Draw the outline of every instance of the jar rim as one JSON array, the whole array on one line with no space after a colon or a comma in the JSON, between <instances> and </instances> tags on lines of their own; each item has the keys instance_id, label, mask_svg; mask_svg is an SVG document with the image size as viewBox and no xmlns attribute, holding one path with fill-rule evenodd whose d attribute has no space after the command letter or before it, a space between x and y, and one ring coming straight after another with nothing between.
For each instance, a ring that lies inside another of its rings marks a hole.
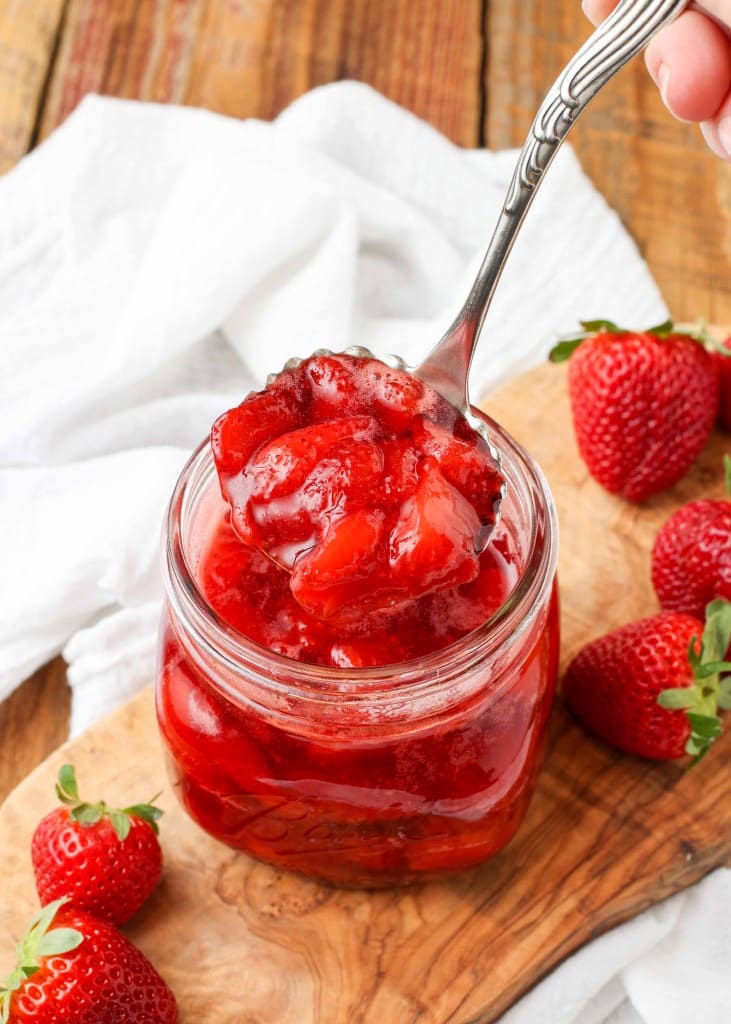
<instances>
[{"instance_id":1,"label":"jar rim","mask_svg":"<svg viewBox=\"0 0 731 1024\"><path fill-rule=\"evenodd\" d=\"M166 512L162 535L162 566L166 593L178 621L195 646L226 671L227 678L242 672L255 675L257 684L277 694L305 693L311 701L401 701L433 692L477 662L496 655L528 627L553 582L558 553L556 509L545 477L535 461L509 434L482 411L473 409L488 427L500 451L506 476L523 489L522 497L530 502L531 542L517 582L503 604L485 622L446 647L411 660L395 664L342 669L300 662L262 647L226 623L209 604L199 586L185 551L184 520L195 501L216 476L208 437L200 444L181 471Z\"/></svg>"}]
</instances>

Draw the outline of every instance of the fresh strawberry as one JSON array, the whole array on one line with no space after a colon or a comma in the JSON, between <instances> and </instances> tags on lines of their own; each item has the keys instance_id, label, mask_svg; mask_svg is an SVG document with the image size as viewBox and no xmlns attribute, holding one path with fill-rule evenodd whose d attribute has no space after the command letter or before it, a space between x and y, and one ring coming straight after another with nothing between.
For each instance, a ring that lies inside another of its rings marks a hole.
<instances>
[{"instance_id":1,"label":"fresh strawberry","mask_svg":"<svg viewBox=\"0 0 731 1024\"><path fill-rule=\"evenodd\" d=\"M731 671L731 664L723 661L731 636L731 604L720 599L708 605L705 629L699 619L683 613L665 612L620 628L587 644L569 664L563 683L564 698L578 719L606 741L632 754L653 759L677 759L688 753L699 761L722 730L718 710L731 708L731 677L723 674Z\"/></svg>"},{"instance_id":2,"label":"fresh strawberry","mask_svg":"<svg viewBox=\"0 0 731 1024\"><path fill-rule=\"evenodd\" d=\"M719 426L725 431L731 433L731 337L727 337L723 342L715 344L714 358L718 368L720 389L718 420ZM723 349L727 350L727 354L724 354Z\"/></svg>"},{"instance_id":3,"label":"fresh strawberry","mask_svg":"<svg viewBox=\"0 0 731 1024\"><path fill-rule=\"evenodd\" d=\"M100 920L61 899L49 904L36 915L18 946L18 963L14 971L0 982L0 1023L5 1024L174 1024L179 1020L174 994L144 955L110 924Z\"/></svg>"},{"instance_id":4,"label":"fresh strawberry","mask_svg":"<svg viewBox=\"0 0 731 1024\"><path fill-rule=\"evenodd\" d=\"M643 332L625 331L609 321L582 322L583 334L558 344L549 356L555 363L571 357L568 375L569 394L578 449L592 476L608 490L638 503L679 481L687 472L711 434L718 408L718 369L713 356L704 347L705 335L696 337L675 332L671 321Z\"/></svg>"},{"instance_id":5,"label":"fresh strawberry","mask_svg":"<svg viewBox=\"0 0 731 1024\"><path fill-rule=\"evenodd\" d=\"M162 871L162 855L157 836L157 821L163 813L151 803L132 806L119 810L110 808L103 802L92 804L80 801L73 766L65 764L59 771L56 793L65 806L56 809L41 820L33 835L31 853L38 894L42 905L67 895L75 906L117 925L123 924L142 906L157 885Z\"/></svg>"},{"instance_id":6,"label":"fresh strawberry","mask_svg":"<svg viewBox=\"0 0 731 1024\"><path fill-rule=\"evenodd\" d=\"M727 454L724 459L728 500L701 499L688 503L675 512L659 531L652 549L652 580L662 608L669 611L683 611L701 618L708 603L715 598L731 599L731 458Z\"/></svg>"}]
</instances>

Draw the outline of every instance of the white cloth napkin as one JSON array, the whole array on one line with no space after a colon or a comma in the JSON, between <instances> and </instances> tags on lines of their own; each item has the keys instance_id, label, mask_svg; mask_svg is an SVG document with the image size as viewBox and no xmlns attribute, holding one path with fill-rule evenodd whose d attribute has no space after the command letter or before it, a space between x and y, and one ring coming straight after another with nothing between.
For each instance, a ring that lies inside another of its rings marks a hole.
<instances>
[{"instance_id":1,"label":"white cloth napkin","mask_svg":"<svg viewBox=\"0 0 731 1024\"><path fill-rule=\"evenodd\" d=\"M361 85L343 83L316 90L295 103L272 124L240 122L197 110L89 97L57 132L0 182L0 698L62 647L73 691L73 732L81 729L151 680L161 590L157 565L158 532L166 501L182 464L216 417L292 355L358 343L416 361L441 334L466 293L503 200L515 154L461 151L423 123ZM565 148L555 163L518 243L491 311L472 375L472 393L476 396L508 375L543 359L553 339L581 318L606 315L640 325L665 318L666 308L631 240ZM671 1024L676 1020L728 1021L731 1004L725 969L707 979L714 950L729 961L729 929L699 927L700 916L731 907L728 873L719 872L693 891L585 948L506 1016L504 1024L595 1024L620 1007L613 1021Z\"/></svg>"}]
</instances>

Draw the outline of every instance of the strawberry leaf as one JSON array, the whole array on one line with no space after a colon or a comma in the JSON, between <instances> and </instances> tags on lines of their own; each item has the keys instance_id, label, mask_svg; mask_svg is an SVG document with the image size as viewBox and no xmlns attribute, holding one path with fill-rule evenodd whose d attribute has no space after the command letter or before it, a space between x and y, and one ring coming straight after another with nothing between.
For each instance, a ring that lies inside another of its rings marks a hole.
<instances>
[{"instance_id":1,"label":"strawberry leaf","mask_svg":"<svg viewBox=\"0 0 731 1024\"><path fill-rule=\"evenodd\" d=\"M707 331L705 323L701 321L697 330L693 332L693 336L704 344L708 348L721 355L727 357L731 356L731 351L726 347L724 343L720 341Z\"/></svg>"},{"instance_id":2,"label":"strawberry leaf","mask_svg":"<svg viewBox=\"0 0 731 1024\"><path fill-rule=\"evenodd\" d=\"M0 1024L8 1024L10 1009L10 1003L13 989L0 987ZM9 978L4 980L9 980Z\"/></svg>"},{"instance_id":3,"label":"strawberry leaf","mask_svg":"<svg viewBox=\"0 0 731 1024\"><path fill-rule=\"evenodd\" d=\"M124 841L129 834L131 827L131 821L127 814L122 811L116 810L108 810L108 816L113 828L119 840Z\"/></svg>"},{"instance_id":4,"label":"strawberry leaf","mask_svg":"<svg viewBox=\"0 0 731 1024\"><path fill-rule=\"evenodd\" d=\"M685 747L685 752L693 757L690 767L694 766L700 762L705 756L710 748L710 742L695 736L691 735L688 740Z\"/></svg>"},{"instance_id":5,"label":"strawberry leaf","mask_svg":"<svg viewBox=\"0 0 731 1024\"><path fill-rule=\"evenodd\" d=\"M704 740L712 740L717 738L721 734L722 728L720 718L716 715L706 715L691 711L688 711L687 716L692 728L694 736Z\"/></svg>"},{"instance_id":6,"label":"strawberry leaf","mask_svg":"<svg viewBox=\"0 0 731 1024\"><path fill-rule=\"evenodd\" d=\"M43 936L38 944L36 954L38 956L50 956L68 952L78 947L84 939L82 933L75 929L67 928L57 928L49 931Z\"/></svg>"},{"instance_id":7,"label":"strawberry leaf","mask_svg":"<svg viewBox=\"0 0 731 1024\"><path fill-rule=\"evenodd\" d=\"M729 454L725 454L723 460L724 465L725 481L726 492L729 497L731 497L731 457ZM729 354L731 355L731 350L729 350Z\"/></svg>"},{"instance_id":8,"label":"strawberry leaf","mask_svg":"<svg viewBox=\"0 0 731 1024\"><path fill-rule=\"evenodd\" d=\"M130 806L124 809L124 814L139 818L148 823L156 834L159 834L159 829L157 823L163 815L163 810L153 805L153 801L159 797L158 793L149 803Z\"/></svg>"},{"instance_id":9,"label":"strawberry leaf","mask_svg":"<svg viewBox=\"0 0 731 1024\"><path fill-rule=\"evenodd\" d=\"M131 817L137 817L147 822L156 834L159 832L156 822L162 817L164 811L154 806L153 801L159 797L159 793L147 803L134 805L123 809L109 808L105 802L91 803L80 801L74 767L67 764L60 769L56 786L56 794L63 803L71 806L70 816L73 821L86 825L95 825L104 817L108 817L116 834L121 841L126 840L131 828Z\"/></svg>"},{"instance_id":10,"label":"strawberry leaf","mask_svg":"<svg viewBox=\"0 0 731 1024\"><path fill-rule=\"evenodd\" d=\"M607 331L611 333L623 333L623 329L613 322L605 319L600 319L589 321L580 321L580 325L586 334L593 334L602 331Z\"/></svg>"},{"instance_id":11,"label":"strawberry leaf","mask_svg":"<svg viewBox=\"0 0 731 1024\"><path fill-rule=\"evenodd\" d=\"M657 702L663 707L671 710L686 709L695 707L699 698L698 688L693 686L688 687L670 688L660 692L657 698Z\"/></svg>"},{"instance_id":12,"label":"strawberry leaf","mask_svg":"<svg viewBox=\"0 0 731 1024\"><path fill-rule=\"evenodd\" d=\"M549 361L555 363L559 363L567 361L582 342L586 336L582 336L560 341L553 347L549 353Z\"/></svg>"},{"instance_id":13,"label":"strawberry leaf","mask_svg":"<svg viewBox=\"0 0 731 1024\"><path fill-rule=\"evenodd\" d=\"M72 805L78 803L79 798L74 766L70 764L65 764L60 769L58 773L58 780L55 787L57 796L63 803Z\"/></svg>"},{"instance_id":14,"label":"strawberry leaf","mask_svg":"<svg viewBox=\"0 0 731 1024\"><path fill-rule=\"evenodd\" d=\"M696 672L696 678L702 679L722 673L731 672L731 662L727 661L700 663Z\"/></svg>"},{"instance_id":15,"label":"strawberry leaf","mask_svg":"<svg viewBox=\"0 0 731 1024\"><path fill-rule=\"evenodd\" d=\"M675 328L672 319L669 319L658 325L647 329L644 333L651 334L659 338L665 338L672 334Z\"/></svg>"},{"instance_id":16,"label":"strawberry leaf","mask_svg":"<svg viewBox=\"0 0 731 1024\"><path fill-rule=\"evenodd\" d=\"M717 599L710 602L706 608L706 623L703 636L703 663L723 661L731 641L731 603L722 599Z\"/></svg>"},{"instance_id":17,"label":"strawberry leaf","mask_svg":"<svg viewBox=\"0 0 731 1024\"><path fill-rule=\"evenodd\" d=\"M88 804L84 803L75 807L71 812L71 816L74 821L85 824L95 824L100 821L105 812L104 806L99 804Z\"/></svg>"}]
</instances>

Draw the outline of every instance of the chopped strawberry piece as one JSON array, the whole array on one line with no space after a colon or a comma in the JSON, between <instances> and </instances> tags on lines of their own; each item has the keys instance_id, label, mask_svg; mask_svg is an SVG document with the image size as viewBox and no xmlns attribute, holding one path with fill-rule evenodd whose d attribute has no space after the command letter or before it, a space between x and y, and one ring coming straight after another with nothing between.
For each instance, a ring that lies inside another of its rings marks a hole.
<instances>
[{"instance_id":1,"label":"chopped strawberry piece","mask_svg":"<svg viewBox=\"0 0 731 1024\"><path fill-rule=\"evenodd\" d=\"M308 476L300 491L302 504L307 508L313 523L319 519L327 523L331 516L353 511L355 507L378 505L380 490L380 483L384 468L384 452L382 446L370 441L359 441L353 438L348 438L338 445L328 457L319 462Z\"/></svg>"},{"instance_id":2,"label":"chopped strawberry piece","mask_svg":"<svg viewBox=\"0 0 731 1024\"><path fill-rule=\"evenodd\" d=\"M421 465L420 479L414 495L404 505L391 537L390 565L393 576L414 596L430 591L454 587L473 580L479 573L479 557L475 550L475 539L480 533L481 522L474 509L455 487L446 481L434 459L428 456Z\"/></svg>"},{"instance_id":3,"label":"chopped strawberry piece","mask_svg":"<svg viewBox=\"0 0 731 1024\"><path fill-rule=\"evenodd\" d=\"M362 412L365 407L359 392L354 368L340 356L321 356L316 359L308 360L306 364L306 375L309 383L312 399L310 418L315 421L328 419L335 416L352 415Z\"/></svg>"},{"instance_id":4,"label":"chopped strawberry piece","mask_svg":"<svg viewBox=\"0 0 731 1024\"><path fill-rule=\"evenodd\" d=\"M292 594L302 607L317 617L326 619L336 615L343 620L346 614L344 608L357 602L365 595L370 593L369 578L374 575L385 560L384 525L383 512L359 510L335 521L327 531L319 544L296 561L290 583Z\"/></svg>"},{"instance_id":5,"label":"chopped strawberry piece","mask_svg":"<svg viewBox=\"0 0 731 1024\"><path fill-rule=\"evenodd\" d=\"M420 380L401 371L396 371L375 360L369 360L362 371L377 414L388 431L403 432L410 430L414 417L422 413L427 390Z\"/></svg>"},{"instance_id":6,"label":"chopped strawberry piece","mask_svg":"<svg viewBox=\"0 0 731 1024\"><path fill-rule=\"evenodd\" d=\"M304 482L307 476L317 464L333 447L347 439L364 440L375 432L375 421L370 417L362 416L334 420L294 430L270 441L259 449L250 462L248 469L252 479L251 501L264 502L291 493Z\"/></svg>"},{"instance_id":7,"label":"chopped strawberry piece","mask_svg":"<svg viewBox=\"0 0 731 1024\"><path fill-rule=\"evenodd\" d=\"M474 506L484 522L493 522L500 497L503 479L484 439L473 433L469 439L459 439L453 432L426 418L420 417L414 428L413 435L421 451L435 458L445 479L460 491Z\"/></svg>"},{"instance_id":8,"label":"chopped strawberry piece","mask_svg":"<svg viewBox=\"0 0 731 1024\"><path fill-rule=\"evenodd\" d=\"M384 457L384 469L381 484L381 500L389 505L400 505L413 493L418 481L418 466L422 455L410 436L398 438L384 440L381 444Z\"/></svg>"},{"instance_id":9,"label":"chopped strawberry piece","mask_svg":"<svg viewBox=\"0 0 731 1024\"><path fill-rule=\"evenodd\" d=\"M251 395L240 405L223 414L214 422L211 432L211 443L216 467L220 476L225 477L239 473L244 469L253 453L265 442L295 428L299 423L299 410L295 395L290 391L276 389Z\"/></svg>"}]
</instances>

